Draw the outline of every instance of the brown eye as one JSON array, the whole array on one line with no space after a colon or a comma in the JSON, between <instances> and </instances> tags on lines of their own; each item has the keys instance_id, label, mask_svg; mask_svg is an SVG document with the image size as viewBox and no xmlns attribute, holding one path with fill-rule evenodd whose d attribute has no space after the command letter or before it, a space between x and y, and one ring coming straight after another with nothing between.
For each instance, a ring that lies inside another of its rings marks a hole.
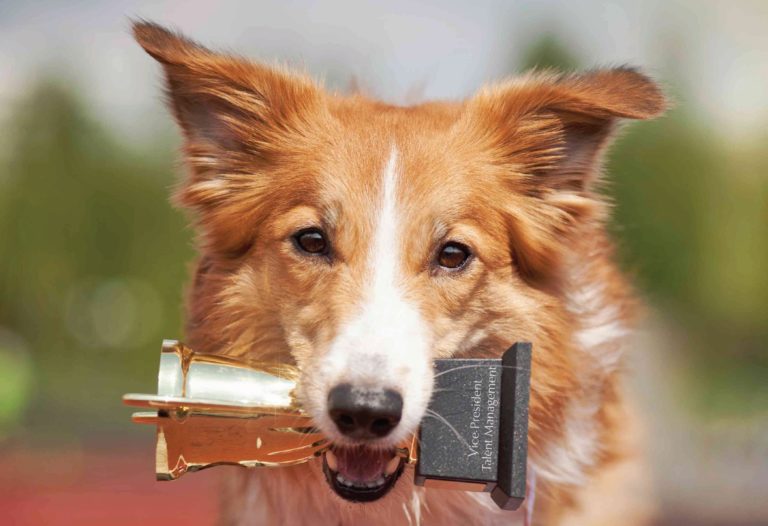
<instances>
[{"instance_id":1,"label":"brown eye","mask_svg":"<svg viewBox=\"0 0 768 526\"><path fill-rule=\"evenodd\" d=\"M300 250L309 254L324 255L328 253L329 245L324 233L321 230L314 228L298 231L293 237L295 244Z\"/></svg>"},{"instance_id":2,"label":"brown eye","mask_svg":"<svg viewBox=\"0 0 768 526\"><path fill-rule=\"evenodd\" d=\"M440 266L449 269L456 270L462 268L466 263L470 257L471 254L469 250L465 245L455 242L449 242L442 247L439 253L437 261Z\"/></svg>"}]
</instances>

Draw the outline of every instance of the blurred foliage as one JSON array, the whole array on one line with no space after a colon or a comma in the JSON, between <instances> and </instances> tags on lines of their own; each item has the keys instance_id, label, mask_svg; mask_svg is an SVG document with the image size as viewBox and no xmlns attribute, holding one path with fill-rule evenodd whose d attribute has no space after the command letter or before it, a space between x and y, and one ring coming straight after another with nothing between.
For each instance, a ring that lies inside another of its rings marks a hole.
<instances>
[{"instance_id":1,"label":"blurred foliage","mask_svg":"<svg viewBox=\"0 0 768 526\"><path fill-rule=\"evenodd\" d=\"M609 153L607 192L615 201L614 236L618 241L621 265L635 277L635 282L672 328L680 332L680 355L671 357L688 372L687 385L695 396L688 397L701 412L712 414L765 410L768 400L768 217L768 156L764 149L768 135L737 150L708 128L686 102L684 83L671 72L663 77L676 103L669 115L655 121L629 125ZM568 71L591 65L580 59L553 34L543 36L522 60L522 70L534 67Z\"/></svg>"},{"instance_id":2,"label":"blurred foliage","mask_svg":"<svg viewBox=\"0 0 768 526\"><path fill-rule=\"evenodd\" d=\"M532 69L551 69L564 72L576 70L579 66L580 61L576 55L564 46L562 42L554 32L549 32L541 35L538 40L529 48L524 56L520 65L520 70L525 71Z\"/></svg>"},{"instance_id":3,"label":"blurred foliage","mask_svg":"<svg viewBox=\"0 0 768 526\"><path fill-rule=\"evenodd\" d=\"M0 327L13 332L30 352L34 370L34 386L23 426L64 437L90 429L109 429L110 424L127 421L127 414L118 401L123 392L153 388L160 338L179 334L182 284L186 275L185 264L192 254L180 214L168 205L168 188L172 182L172 146L163 144L162 154L149 151L134 152L109 135L107 129L94 120L71 90L54 82L42 82L17 106L6 128L9 154L0 176Z\"/></svg>"},{"instance_id":4,"label":"blurred foliage","mask_svg":"<svg viewBox=\"0 0 768 526\"><path fill-rule=\"evenodd\" d=\"M153 391L160 339L181 334L181 295L193 252L183 216L167 203L174 175L172 142L161 140L145 147L126 146L90 115L84 103L63 83L43 81L18 104L7 122L0 182L0 328L0 434L15 422L16 434L74 440L93 430L123 433L132 429L119 399L125 391ZM666 319L680 331L684 343L675 359L686 364L699 407L713 412L757 408L768 392L766 379L768 330L768 156L758 145L736 152L695 118L695 109L682 104L665 119L632 126L612 151L609 167L612 183L609 191L617 200L615 227L622 262ZM571 70L582 62L547 35L532 48L522 65Z\"/></svg>"},{"instance_id":5,"label":"blurred foliage","mask_svg":"<svg viewBox=\"0 0 768 526\"><path fill-rule=\"evenodd\" d=\"M32 381L32 368L29 355L24 348L20 338L13 335L8 331L0 328L0 438L8 434L17 426L23 415L29 401Z\"/></svg>"}]
</instances>

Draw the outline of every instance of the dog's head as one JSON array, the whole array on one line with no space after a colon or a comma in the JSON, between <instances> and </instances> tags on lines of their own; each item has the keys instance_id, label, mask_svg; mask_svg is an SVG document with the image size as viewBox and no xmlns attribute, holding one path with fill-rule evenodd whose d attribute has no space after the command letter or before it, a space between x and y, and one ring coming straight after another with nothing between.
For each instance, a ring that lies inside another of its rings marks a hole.
<instances>
[{"instance_id":1,"label":"dog's head","mask_svg":"<svg viewBox=\"0 0 768 526\"><path fill-rule=\"evenodd\" d=\"M433 387L432 362L437 357L498 355L516 340L533 340L535 352L531 417L532 449L536 456L550 436L561 436L566 400L578 388L570 320L561 281L565 258L583 238L599 230L606 209L593 189L601 153L618 118L644 119L660 113L665 102L652 81L630 69L601 70L578 76L538 74L488 87L465 102L396 107L355 95L344 97L329 93L307 77L279 67L269 67L211 51L153 24L136 24L136 40L165 67L169 103L185 135L184 156L189 173L178 189L177 202L196 213L201 259L190 296L189 340L197 349L296 362L301 371L300 397L322 431L337 445L324 464L332 486L343 498L374 501L391 487L401 467L392 457L395 446L415 432L426 411Z\"/></svg>"}]
</instances>

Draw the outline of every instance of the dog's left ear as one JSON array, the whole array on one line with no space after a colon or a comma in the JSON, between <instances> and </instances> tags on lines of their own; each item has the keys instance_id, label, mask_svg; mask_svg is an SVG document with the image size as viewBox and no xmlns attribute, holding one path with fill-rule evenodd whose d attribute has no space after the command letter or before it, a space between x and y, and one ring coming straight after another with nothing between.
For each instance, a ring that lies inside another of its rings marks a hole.
<instances>
[{"instance_id":1,"label":"dog's left ear","mask_svg":"<svg viewBox=\"0 0 768 526\"><path fill-rule=\"evenodd\" d=\"M667 104L662 92L650 78L630 68L603 69L576 75L556 75L548 73L535 73L523 78L485 88L469 102L470 112L481 119L498 153L518 165L526 174L538 176L540 180L532 180L531 184L557 187L588 188L596 174L600 155L620 119L648 119L663 114Z\"/></svg>"},{"instance_id":2,"label":"dog's left ear","mask_svg":"<svg viewBox=\"0 0 768 526\"><path fill-rule=\"evenodd\" d=\"M649 78L633 69L623 68L597 70L577 75L558 75L550 73L535 73L525 77L485 88L467 103L467 117L471 124L473 136L482 138L495 164L505 166L509 177L505 184L513 198L509 203L510 215L517 216L512 227L517 233L516 245L521 266L534 275L553 267L558 247L579 224L601 213L603 208L593 192L593 183L599 178L602 155L621 119L648 119L661 115L668 105L659 87Z\"/></svg>"}]
</instances>

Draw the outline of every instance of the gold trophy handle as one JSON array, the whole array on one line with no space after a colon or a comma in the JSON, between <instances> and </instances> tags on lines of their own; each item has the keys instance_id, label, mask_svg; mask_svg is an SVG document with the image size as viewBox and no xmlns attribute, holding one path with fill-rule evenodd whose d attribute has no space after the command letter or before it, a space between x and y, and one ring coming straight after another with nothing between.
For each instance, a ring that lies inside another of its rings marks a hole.
<instances>
[{"instance_id":1,"label":"gold trophy handle","mask_svg":"<svg viewBox=\"0 0 768 526\"><path fill-rule=\"evenodd\" d=\"M132 419L137 423L157 425L156 474L158 480L173 480L188 472L219 465L238 465L246 467L271 467L301 464L319 456L330 446L330 442L314 427L310 418L299 406L294 396L297 374L295 368L280 364L244 364L225 357L196 353L176 340L165 340L162 348L158 381L158 395L127 394L122 398L125 405L142 408L148 411L134 413ZM415 435L398 448L398 453L411 463L416 461Z\"/></svg>"}]
</instances>

